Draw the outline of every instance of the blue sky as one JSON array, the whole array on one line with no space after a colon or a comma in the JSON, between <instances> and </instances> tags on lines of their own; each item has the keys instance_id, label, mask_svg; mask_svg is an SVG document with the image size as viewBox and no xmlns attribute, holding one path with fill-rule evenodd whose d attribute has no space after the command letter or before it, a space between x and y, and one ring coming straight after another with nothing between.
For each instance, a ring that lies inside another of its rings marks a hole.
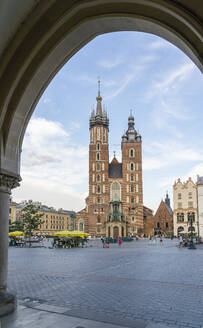
<instances>
[{"instance_id":1,"label":"blue sky","mask_svg":"<svg viewBox=\"0 0 203 328\"><path fill-rule=\"evenodd\" d=\"M114 149L119 160L120 158L120 143L123 132L127 127L128 116L131 108L135 117L135 127L142 136L143 146L143 172L144 204L155 210L164 196L167 189L172 199L172 185L178 177L185 180L190 176L195 180L197 174L203 175L203 85L202 74L189 58L173 45L162 39L153 35L137 32L121 32L105 34L96 38L85 46L69 60L55 77L45 91L37 106L27 129L23 145L21 174L23 179L21 186L13 192L13 198L17 201L28 199L38 200L48 205L60 208L79 210L84 207L84 201L88 191L88 155L89 133L89 117L92 106L96 104L97 86L97 78L101 78L101 95L106 106L110 122L109 146L111 159Z\"/></svg>"}]
</instances>

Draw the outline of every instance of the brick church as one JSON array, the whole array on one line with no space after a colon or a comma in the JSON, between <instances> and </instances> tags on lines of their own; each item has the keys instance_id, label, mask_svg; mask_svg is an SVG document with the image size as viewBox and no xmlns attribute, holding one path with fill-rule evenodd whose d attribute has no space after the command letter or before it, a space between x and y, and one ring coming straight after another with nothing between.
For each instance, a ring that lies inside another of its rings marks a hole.
<instances>
[{"instance_id":1,"label":"brick church","mask_svg":"<svg viewBox=\"0 0 203 328\"><path fill-rule=\"evenodd\" d=\"M86 208L77 213L76 220L77 229L82 230L89 233L93 236L99 236L104 235L115 238L119 236L125 237L131 235L143 235L144 230L143 213L143 196L142 173L142 140L141 136L136 130L134 124L134 118L131 114L128 118L128 126L126 131L122 137L121 145L122 157L122 161L120 164L115 155L113 159L109 164L109 145L108 141L109 133L109 121L106 110L102 108L102 98L100 94L100 80L98 86L98 91L96 111L92 110L89 125L90 132L89 155L89 195L86 200Z\"/></svg>"}]
</instances>

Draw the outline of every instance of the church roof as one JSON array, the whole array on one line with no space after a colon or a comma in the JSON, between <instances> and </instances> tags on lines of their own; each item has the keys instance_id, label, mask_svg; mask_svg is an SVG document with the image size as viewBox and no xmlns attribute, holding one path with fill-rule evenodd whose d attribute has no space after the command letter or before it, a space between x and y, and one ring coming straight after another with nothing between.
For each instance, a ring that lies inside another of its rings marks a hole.
<instances>
[{"instance_id":1,"label":"church roof","mask_svg":"<svg viewBox=\"0 0 203 328\"><path fill-rule=\"evenodd\" d=\"M114 155L114 157L111 162L113 164L119 164L119 163L116 157Z\"/></svg>"},{"instance_id":2,"label":"church roof","mask_svg":"<svg viewBox=\"0 0 203 328\"><path fill-rule=\"evenodd\" d=\"M115 160L113 159L111 163L109 165L109 178L122 178L122 163L118 163L117 159L116 158L117 163L113 162Z\"/></svg>"},{"instance_id":3,"label":"church roof","mask_svg":"<svg viewBox=\"0 0 203 328\"><path fill-rule=\"evenodd\" d=\"M167 205L164 201L164 204L170 215L173 216L173 211L169 205Z\"/></svg>"}]
</instances>

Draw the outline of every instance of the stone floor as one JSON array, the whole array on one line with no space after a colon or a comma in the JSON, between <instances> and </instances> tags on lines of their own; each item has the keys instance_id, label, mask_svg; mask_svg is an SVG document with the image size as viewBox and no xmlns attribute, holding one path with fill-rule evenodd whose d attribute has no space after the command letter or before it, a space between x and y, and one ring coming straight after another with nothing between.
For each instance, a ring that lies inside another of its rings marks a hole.
<instances>
[{"instance_id":1,"label":"stone floor","mask_svg":"<svg viewBox=\"0 0 203 328\"><path fill-rule=\"evenodd\" d=\"M91 242L88 248L70 249L29 249L9 248L9 285L10 291L17 293L20 306L15 318L2 324L2 327L10 328L25 327L27 319L30 327L56 327L56 320L60 321L60 327L106 327L135 327L142 328L180 327L203 328L203 247L199 246L195 251L177 247L177 241L164 240L163 246L159 241L152 245L146 239L130 243L124 243L120 249L117 245L111 245L110 249L103 249L99 241ZM21 318L25 320L24 324Z\"/></svg>"}]
</instances>

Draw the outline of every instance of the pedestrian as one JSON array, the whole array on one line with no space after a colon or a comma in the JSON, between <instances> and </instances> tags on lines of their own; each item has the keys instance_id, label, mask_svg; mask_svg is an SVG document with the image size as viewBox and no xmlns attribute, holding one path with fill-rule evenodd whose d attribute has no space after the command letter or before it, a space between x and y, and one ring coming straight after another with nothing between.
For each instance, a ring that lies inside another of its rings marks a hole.
<instances>
[{"instance_id":1,"label":"pedestrian","mask_svg":"<svg viewBox=\"0 0 203 328\"><path fill-rule=\"evenodd\" d=\"M105 248L106 240L106 238L102 236L101 239L103 246L103 248Z\"/></svg>"},{"instance_id":2,"label":"pedestrian","mask_svg":"<svg viewBox=\"0 0 203 328\"><path fill-rule=\"evenodd\" d=\"M122 240L119 236L118 241L118 245L121 246L122 244Z\"/></svg>"},{"instance_id":3,"label":"pedestrian","mask_svg":"<svg viewBox=\"0 0 203 328\"><path fill-rule=\"evenodd\" d=\"M179 237L179 247L182 247L183 242L183 238L181 234Z\"/></svg>"}]
</instances>

